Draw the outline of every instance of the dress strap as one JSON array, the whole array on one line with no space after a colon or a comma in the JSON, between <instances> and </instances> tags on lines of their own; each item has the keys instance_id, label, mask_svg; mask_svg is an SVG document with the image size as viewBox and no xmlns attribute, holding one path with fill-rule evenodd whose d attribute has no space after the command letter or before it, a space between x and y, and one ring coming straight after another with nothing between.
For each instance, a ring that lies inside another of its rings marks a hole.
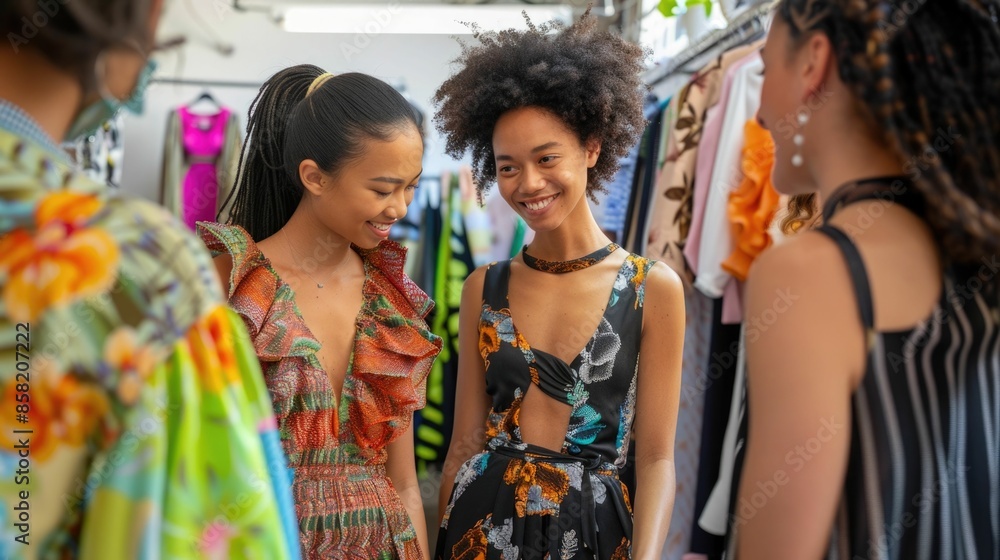
<instances>
[{"instance_id":1,"label":"dress strap","mask_svg":"<svg viewBox=\"0 0 1000 560\"><path fill-rule=\"evenodd\" d=\"M483 291L483 301L495 310L507 307L506 297L508 292L509 277L510 271L510 260L505 260L492 263L487 267L485 275Z\"/></svg>"},{"instance_id":2,"label":"dress strap","mask_svg":"<svg viewBox=\"0 0 1000 560\"><path fill-rule=\"evenodd\" d=\"M816 230L830 238L836 243L843 255L848 266L857 299L859 310L864 327L868 331L874 331L874 313L869 280L864 263L859 251L853 241L840 229L827 223Z\"/></svg>"},{"instance_id":3,"label":"dress strap","mask_svg":"<svg viewBox=\"0 0 1000 560\"><path fill-rule=\"evenodd\" d=\"M877 199L886 203L899 204L917 216L923 218L925 214L925 201L915 185L907 178L899 176L887 176L853 181L843 185L830 195L823 207L822 214L825 223L838 211L846 206L860 201Z\"/></svg>"}]
</instances>

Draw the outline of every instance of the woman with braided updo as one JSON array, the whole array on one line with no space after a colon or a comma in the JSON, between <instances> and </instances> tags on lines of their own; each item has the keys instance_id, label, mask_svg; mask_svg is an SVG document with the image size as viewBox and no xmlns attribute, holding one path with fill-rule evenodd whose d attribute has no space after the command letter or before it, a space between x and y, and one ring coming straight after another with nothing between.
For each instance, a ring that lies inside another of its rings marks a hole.
<instances>
[{"instance_id":1,"label":"woman with braided updo","mask_svg":"<svg viewBox=\"0 0 1000 560\"><path fill-rule=\"evenodd\" d=\"M280 71L266 82L251 107L239 178L231 200L228 224L199 222L200 235L211 250L231 304L247 324L275 409L282 444L294 476L292 490L299 526L299 541L304 558L365 558L419 560L428 556L423 506L416 478L412 414L425 403L425 381L442 343L423 320L434 304L403 272L405 249L388 239L390 227L405 215L422 171L423 145L412 106L388 84L360 73L333 75L309 64Z\"/></svg>"},{"instance_id":2,"label":"woman with braided updo","mask_svg":"<svg viewBox=\"0 0 1000 560\"><path fill-rule=\"evenodd\" d=\"M814 194L822 209L821 226L800 232L762 255L752 269L747 287L748 309L748 432L738 497L733 503L729 549L740 559L872 558L887 559L999 558L1000 552L1000 268L1000 42L996 1L780 0L764 49L765 68L759 120L772 131L776 147L773 183L780 192L798 196ZM809 201L800 199L799 209L809 209Z\"/></svg>"},{"instance_id":3,"label":"woman with braided updo","mask_svg":"<svg viewBox=\"0 0 1000 560\"><path fill-rule=\"evenodd\" d=\"M537 27L476 35L481 44L464 49L460 68L436 93L440 108L436 120L454 156L471 150L480 195L495 181L503 198L535 232L534 240L517 257L476 269L464 285L461 304L455 429L444 468L441 492L443 519L435 557L453 559L658 559L667 533L674 495L673 444L678 406L685 303L680 278L667 266L624 251L607 238L592 215L587 198L608 179L643 129L640 48L596 28L596 18L588 14L569 28ZM618 474L626 466L633 433L636 447L636 490L634 516L628 489Z\"/></svg>"}]
</instances>

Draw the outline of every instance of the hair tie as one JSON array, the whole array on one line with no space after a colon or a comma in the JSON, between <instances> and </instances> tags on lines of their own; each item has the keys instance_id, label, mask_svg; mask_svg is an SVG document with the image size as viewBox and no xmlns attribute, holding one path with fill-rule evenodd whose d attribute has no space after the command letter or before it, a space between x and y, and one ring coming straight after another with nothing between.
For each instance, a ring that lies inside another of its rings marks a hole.
<instances>
[{"instance_id":1,"label":"hair tie","mask_svg":"<svg viewBox=\"0 0 1000 560\"><path fill-rule=\"evenodd\" d=\"M324 83L335 75L329 72L325 72L314 79L307 90L306 97L310 96L313 92L324 84Z\"/></svg>"}]
</instances>

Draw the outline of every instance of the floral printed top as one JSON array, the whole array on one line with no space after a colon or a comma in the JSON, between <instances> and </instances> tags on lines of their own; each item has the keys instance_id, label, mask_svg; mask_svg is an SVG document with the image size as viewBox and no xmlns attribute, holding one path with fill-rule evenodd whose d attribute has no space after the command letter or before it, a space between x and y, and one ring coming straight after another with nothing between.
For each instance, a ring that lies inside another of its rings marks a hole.
<instances>
[{"instance_id":1,"label":"floral printed top","mask_svg":"<svg viewBox=\"0 0 1000 560\"><path fill-rule=\"evenodd\" d=\"M582 351L570 362L531 345L518 328L510 312L508 292L512 261L493 262L486 270L480 316L478 348L485 367L486 390L492 402L486 421L487 448L460 466L438 536L435 558L457 560L516 558L524 560L562 559L567 560L600 559L623 560L630 557L632 533L631 499L617 472L626 466L635 413L645 287L652 261L630 253L622 264L612 286L604 314ZM522 441L520 420L522 405L529 390L540 390L547 397L568 406L568 427L560 449L549 449Z\"/></svg>"},{"instance_id":2,"label":"floral printed top","mask_svg":"<svg viewBox=\"0 0 1000 560\"><path fill-rule=\"evenodd\" d=\"M0 559L63 558L124 559L167 558L298 558L287 476L276 435L274 418L255 355L240 318L226 308L208 253L180 224L155 205L116 197L77 171L23 112L7 103L0 105L0 495Z\"/></svg>"}]
</instances>

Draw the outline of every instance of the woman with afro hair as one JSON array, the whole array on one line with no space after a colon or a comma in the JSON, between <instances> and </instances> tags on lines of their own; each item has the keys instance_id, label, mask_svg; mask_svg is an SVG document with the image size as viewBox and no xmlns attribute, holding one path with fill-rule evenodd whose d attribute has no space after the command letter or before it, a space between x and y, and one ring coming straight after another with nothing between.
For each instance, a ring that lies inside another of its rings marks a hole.
<instances>
[{"instance_id":1,"label":"woman with afro hair","mask_svg":"<svg viewBox=\"0 0 1000 560\"><path fill-rule=\"evenodd\" d=\"M517 257L477 269L465 283L461 302L458 394L454 433L444 469L441 492L442 519L436 558L615 559L658 558L667 533L674 494L673 453L685 316L682 283L672 269L623 250L605 236L592 214L588 201L616 171L618 161L638 139L645 124L642 112L642 49L596 28L596 19L588 13L569 28L545 25L493 33L475 32L480 44L466 47L458 62L461 68L438 89L436 123L454 157L471 150L480 198L495 181L503 198L535 232L534 240ZM629 443L635 438L637 498L633 502L617 473L626 465Z\"/></svg>"}]
</instances>

